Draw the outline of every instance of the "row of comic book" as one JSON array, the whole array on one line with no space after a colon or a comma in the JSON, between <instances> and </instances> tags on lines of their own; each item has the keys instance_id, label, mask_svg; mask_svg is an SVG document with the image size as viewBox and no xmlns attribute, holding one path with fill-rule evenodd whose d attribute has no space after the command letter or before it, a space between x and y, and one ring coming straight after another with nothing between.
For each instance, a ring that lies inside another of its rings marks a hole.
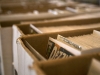
<instances>
[{"instance_id":1,"label":"row of comic book","mask_svg":"<svg viewBox=\"0 0 100 75\"><path fill-rule=\"evenodd\" d=\"M59 35L58 34L57 39L55 39L51 37L49 37L47 49L47 56L50 60L51 59L66 58L67 57L80 55L89 53L93 53L100 52L100 32L96 30L93 30L93 33L89 34L82 35L76 36L74 36L70 37L72 36L66 37Z\"/></svg>"}]
</instances>

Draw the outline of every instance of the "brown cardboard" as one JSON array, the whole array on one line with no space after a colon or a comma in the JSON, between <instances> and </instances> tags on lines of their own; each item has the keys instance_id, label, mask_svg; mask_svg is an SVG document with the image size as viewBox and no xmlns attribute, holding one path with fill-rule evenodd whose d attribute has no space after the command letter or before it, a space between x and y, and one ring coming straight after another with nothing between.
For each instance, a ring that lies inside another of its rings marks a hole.
<instances>
[{"instance_id":1,"label":"brown cardboard","mask_svg":"<svg viewBox=\"0 0 100 75\"><path fill-rule=\"evenodd\" d=\"M47 3L40 3L38 4L34 2L29 3L23 2L21 3L10 3L6 4L5 2L5 4L1 4L2 13L0 14L7 14L8 11L11 11L11 14L20 13L24 13L33 12L34 10L38 10L40 12L46 12L49 10L47 9L52 9L56 8L57 9L64 10L66 6L67 5L59 6L53 4ZM41 8L41 6L42 6L42 7Z\"/></svg>"},{"instance_id":2,"label":"brown cardboard","mask_svg":"<svg viewBox=\"0 0 100 75\"><path fill-rule=\"evenodd\" d=\"M30 13L32 14L18 14L4 15L0 15L0 22L13 21L20 21L20 20L24 21L31 20L37 20L50 19L62 17L69 16L70 12L69 14L66 14L66 12L63 14L56 15L45 12L43 13L41 13L37 15L35 14ZM73 14L72 12L71 16Z\"/></svg>"},{"instance_id":3,"label":"brown cardboard","mask_svg":"<svg viewBox=\"0 0 100 75\"><path fill-rule=\"evenodd\" d=\"M19 65L18 66L17 68L16 69L15 65L17 66L16 64L14 64L14 66L17 72L22 75L22 73L24 73L23 75L25 74L23 71L22 70L26 67L22 67L24 66L24 60L27 64L26 60L31 61L29 62L32 63L32 62L36 61L34 62L44 60L46 59L41 59L41 57L39 56L36 57L35 55L34 57L35 53L34 51L34 56L32 52L27 49L26 48L24 45L24 43L19 43L21 42L18 43L17 41L18 47L16 48L15 46L14 49L18 49L18 51L14 53L18 54L17 55L17 58L19 58L14 60L16 60L16 62L14 63L16 63ZM96 23L100 22L99 20L100 20L99 18L95 18L97 19L94 18L90 19L84 19L82 20L68 21L63 20L65 21L59 21L55 22L57 21L52 21L51 23L49 22L35 23L36 26L45 26L43 25L47 26L54 25L59 25L64 24L73 25L75 22L78 26L79 25L83 23L84 24L88 24L91 22L89 21L93 21L90 23ZM14 35L20 34L19 33L20 31L21 36L24 35L29 35L30 33L30 31L29 24L20 24L16 25L16 26L18 30L17 34ZM45 38L41 41L43 41L43 43L48 42L43 40L45 40ZM27 70L26 72L25 70L26 74L27 74L28 74ZM28 64L29 65L25 65L27 67L30 65ZM25 69L29 70L29 68L27 68ZM25 61L24 59L25 57L26 59ZM36 34L35 34L33 35L38 35ZM43 44L41 43L40 43L41 45ZM42 51L41 51L42 53L44 52ZM16 39L15 42L16 44ZM17 62L17 60L18 60L18 63ZM47 38L46 40L48 40ZM22 47L24 48L21 48ZM25 49L27 50L24 50ZM35 49L34 50L35 52Z\"/></svg>"},{"instance_id":4,"label":"brown cardboard","mask_svg":"<svg viewBox=\"0 0 100 75\"><path fill-rule=\"evenodd\" d=\"M45 27L54 26L58 26L65 25L69 26L72 25L70 26L77 25L82 25L95 24L100 22L100 18L90 18L92 19L87 19L77 20L65 21L67 20L58 21L54 21L44 22L46 21L36 22L32 24L37 27L42 27L47 26ZM32 32L31 34L31 30L29 29L31 29L29 24L15 24L15 25L20 33L24 35L33 34ZM34 34L36 32L37 33L34 29ZM68 31L68 30L69 29L65 30ZM74 28L73 27L73 29L74 29Z\"/></svg>"},{"instance_id":5,"label":"brown cardboard","mask_svg":"<svg viewBox=\"0 0 100 75\"><path fill-rule=\"evenodd\" d=\"M87 75L100 75L100 68L99 70L100 66L99 68L100 64L99 60L93 59L92 60L92 61Z\"/></svg>"},{"instance_id":6,"label":"brown cardboard","mask_svg":"<svg viewBox=\"0 0 100 75\"><path fill-rule=\"evenodd\" d=\"M58 23L62 21L62 22L67 21L71 21L76 20L74 21L79 20L83 20L87 19L85 20L90 19L94 19L92 18L96 19L94 18L99 18L100 13L99 12L97 13L93 13L89 14L79 15L69 17L56 19L49 20L39 21L35 22L37 21L22 21L21 24L36 24L34 23L39 24L40 24L44 22L45 23L47 24L51 22L52 25L52 22L58 22Z\"/></svg>"},{"instance_id":7,"label":"brown cardboard","mask_svg":"<svg viewBox=\"0 0 100 75\"><path fill-rule=\"evenodd\" d=\"M99 30L100 30L100 27L98 28L84 29L79 30L67 31L60 32L50 33L39 34L35 35L29 35L31 36L27 35L29 36L24 36L18 40L20 40L20 44L21 42L25 49L25 46L27 46L24 40L25 39L32 47L44 57L46 58L46 51L48 40L49 37L56 38L58 34L59 34L66 37L69 36L74 36L86 34L92 33L92 32L94 29ZM26 47L27 50L26 51L29 49Z\"/></svg>"},{"instance_id":8,"label":"brown cardboard","mask_svg":"<svg viewBox=\"0 0 100 75\"><path fill-rule=\"evenodd\" d=\"M91 18L87 19L89 18L85 19L78 19L74 20L76 19L72 20L56 20L46 21L32 22L31 24L32 24L37 27L48 26L53 26L66 25L77 25L88 24L99 23L100 22L100 18L98 17L96 18ZM23 29L24 27L24 25L28 25L31 23L27 23L23 24L24 23L20 24L17 24L18 27ZM28 26L28 27L29 27L30 26Z\"/></svg>"},{"instance_id":9,"label":"brown cardboard","mask_svg":"<svg viewBox=\"0 0 100 75\"><path fill-rule=\"evenodd\" d=\"M59 34L66 37L69 36L74 36L92 33L94 29L97 30L99 30L100 32L100 27L98 27L96 28L83 29L68 31L59 32L51 33L37 34L30 35L24 36L23 36L17 40L17 44L18 58L18 71L19 75L29 74L30 71L29 66L32 66L32 63L36 62L45 61L47 60L46 51L47 46L49 37L51 37L56 38L58 34ZM20 28L25 31L24 24L23 26L22 24ZM46 59L41 59L43 58L39 55L41 55ZM30 46L26 43L28 42L30 45ZM19 29L22 33L23 33L23 32ZM25 27L28 26L27 24ZM32 48L30 47L31 45L32 47ZM25 34L27 32L24 33ZM27 73L26 71L27 69ZM35 71L34 69L33 71ZM29 62L31 63L28 63Z\"/></svg>"},{"instance_id":10,"label":"brown cardboard","mask_svg":"<svg viewBox=\"0 0 100 75\"><path fill-rule=\"evenodd\" d=\"M38 74L36 75L87 75L88 74L88 70L89 70L92 59L94 58L100 61L100 53L96 54L93 54L81 56L71 57L69 59L67 58L64 59L50 60L43 62L45 61L38 62L40 63L35 63L35 65L33 66L37 71Z\"/></svg>"},{"instance_id":11,"label":"brown cardboard","mask_svg":"<svg viewBox=\"0 0 100 75\"><path fill-rule=\"evenodd\" d=\"M80 20L66 21L65 20L63 21L59 21L55 22L57 21L54 21L50 22L52 21L48 22L44 22L34 23L34 25L38 27L38 26L42 27L43 26L52 26L65 25L74 25L74 23L77 25L83 24L87 24L85 25L92 23L99 23L100 22L100 18L94 18L90 19L86 19ZM17 26L16 26L20 32L21 33L24 35L30 34L30 28L29 24L17 24Z\"/></svg>"},{"instance_id":12,"label":"brown cardboard","mask_svg":"<svg viewBox=\"0 0 100 75\"><path fill-rule=\"evenodd\" d=\"M12 24L19 23L22 21L33 21L31 20L36 21L46 20L59 18L63 17L77 15L74 13L70 13L70 11L68 15L68 12L65 11L63 14L59 13L60 14L56 15L49 13L46 12L38 14L38 15L32 13L30 14L16 14L4 15L0 15L0 20L1 26L9 26L10 25L11 27ZM7 23L8 23L8 24L7 25Z\"/></svg>"},{"instance_id":13,"label":"brown cardboard","mask_svg":"<svg viewBox=\"0 0 100 75\"><path fill-rule=\"evenodd\" d=\"M55 15L50 13L44 12L37 15L35 14L30 13L32 14L24 14L26 13L22 14L16 14L4 15L0 15L0 20L1 26L10 26L14 23L20 23L22 21L41 21L46 20L55 19L63 17L64 19L64 17L68 17L78 15L82 15L88 13L88 14L96 12L100 12L99 11L95 11L91 12L93 11L89 12L85 12L79 13L81 12L77 13L73 13L68 11L67 13L66 11L66 9L62 15L62 13L58 13L58 15Z\"/></svg>"},{"instance_id":14,"label":"brown cardboard","mask_svg":"<svg viewBox=\"0 0 100 75\"><path fill-rule=\"evenodd\" d=\"M30 29L31 29L29 25L25 24L17 24L15 25L20 33L24 35L32 34ZM37 33L36 32L36 34L37 34Z\"/></svg>"},{"instance_id":15,"label":"brown cardboard","mask_svg":"<svg viewBox=\"0 0 100 75\"><path fill-rule=\"evenodd\" d=\"M29 6L34 5L34 4L39 6L42 5L46 5L51 7L53 7L57 6L57 4L53 2L47 1L26 1L22 2L24 1L21 2L17 0L15 1L0 1L1 5L1 7L11 7L11 9L13 5L15 7L22 6L24 3L24 5ZM64 4L60 6L66 6ZM59 0L58 2L60 2ZM41 4L39 5L37 4ZM63 2L63 1L62 0L62 2ZM74 3L75 5L75 2ZM47 5L47 4L48 4L49 5ZM52 5L54 6L51 6Z\"/></svg>"},{"instance_id":16,"label":"brown cardboard","mask_svg":"<svg viewBox=\"0 0 100 75\"><path fill-rule=\"evenodd\" d=\"M89 23L97 23L100 22L99 20L100 20L100 18L97 18L95 19L94 17L93 19L75 20L75 21L59 21L59 22L40 22L40 23L35 23L36 26L38 27L38 26L41 26L42 27L42 26L52 26L55 25L56 27L57 25L66 25L67 23L68 25L73 25L75 22L77 25L80 25L80 24L87 24L88 25ZM16 26L18 30L22 35L28 35L31 34L32 35L30 32L30 26L28 24L20 24ZM39 44L40 46L43 45L42 47L45 47L47 45L48 38L46 38L47 36L44 36L43 39L41 40L37 38L37 39L35 40L36 42L40 42L40 44ZM36 48L41 48L41 47L37 47L39 45L35 44L36 45ZM95 27L95 28L91 28L91 29L100 29ZM44 56L46 54L41 51ZM46 48L45 49L44 48L42 50L46 50ZM61 32L57 32L57 33L61 33ZM49 34L53 34L53 33L49 33ZM66 33L68 30L65 31ZM37 34L34 34L34 35L37 35ZM41 36L43 36L41 35L40 37L42 38ZM46 40L45 42L44 40ZM43 44L41 42L43 42ZM38 49L36 49L37 51ZM49 35L47 34L47 35ZM42 41L40 42L40 41ZM46 45L44 46L44 45ZM79 29L80 30L80 29ZM77 30L78 31L78 30ZM55 33L54 34L55 34ZM57 34L56 35L57 35ZM76 34L77 35L77 34ZM66 36L65 36L66 37ZM34 37L33 37L34 38ZM36 40L37 40L37 41ZM32 44L32 43L31 43Z\"/></svg>"},{"instance_id":17,"label":"brown cardboard","mask_svg":"<svg viewBox=\"0 0 100 75\"><path fill-rule=\"evenodd\" d=\"M68 22L56 22L56 23L52 23L53 24L49 23L47 25L45 24L43 25L43 24L38 24L38 25L37 24L36 25L35 24L30 24L31 27L34 31L38 33L52 33L52 32L68 31L68 30L88 29L88 28L95 28L95 27L100 27L99 22L98 23L95 23L95 21L93 19L90 20L88 19L88 20L76 20L76 21L74 21L71 23L71 21L68 21ZM92 21L94 21L93 23ZM90 22L92 22L91 24ZM62 23L61 25L60 23ZM69 23L69 24L66 24ZM74 23L76 23L74 24ZM81 23L79 24L79 23ZM90 24L89 23L90 23Z\"/></svg>"},{"instance_id":18,"label":"brown cardboard","mask_svg":"<svg viewBox=\"0 0 100 75\"><path fill-rule=\"evenodd\" d=\"M7 13L8 10L8 12L11 11L11 13L15 13L13 14L6 15L8 14L4 15L0 15L0 22L1 26L12 26L13 24L17 24L21 22L19 21L28 21L32 20L36 21L48 19L60 18L61 17L70 16L74 14L75 13L72 13L68 11L65 10L66 5L58 6L55 4L50 3L46 2L48 3L44 2L40 2L39 5L37 1L36 3L34 2L13 2L9 3L8 1L8 3L4 2L5 3L1 3L1 10L3 10L2 14L3 13ZM62 14L55 15L50 13L47 13L48 9L56 9L55 8L60 9L65 12ZM37 15L33 13L33 10L37 10L41 13L38 15ZM41 5L45 6L43 7L43 9Z\"/></svg>"}]
</instances>

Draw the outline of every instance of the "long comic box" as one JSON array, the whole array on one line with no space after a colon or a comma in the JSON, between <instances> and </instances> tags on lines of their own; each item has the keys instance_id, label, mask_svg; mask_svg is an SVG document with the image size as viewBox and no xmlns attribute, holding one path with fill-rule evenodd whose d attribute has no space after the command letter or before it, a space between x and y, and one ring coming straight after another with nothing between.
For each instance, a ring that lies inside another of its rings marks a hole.
<instances>
[{"instance_id":1,"label":"long comic box","mask_svg":"<svg viewBox=\"0 0 100 75\"><path fill-rule=\"evenodd\" d=\"M27 34L39 33L38 31L40 31L44 33L47 33L47 32L43 32L42 30L39 30L43 28L49 30L49 27L50 27L54 30L51 31L50 32L59 32L62 31L62 30L60 30L58 29L58 30L56 30L57 29L57 26L59 28L60 27L63 27L59 29L62 29L63 28L63 31L68 31L68 30L71 30L71 27L73 31L74 29L77 30L77 29L87 29L93 27L94 29L95 27L99 27L99 23L100 23L100 18L89 18L89 19L69 20L67 21L67 20L62 20L61 21L59 20L57 21L57 20L55 20L54 21L52 20L52 21L40 21L40 22L34 22L32 24L16 24L13 26L16 27L18 29L18 31L20 31L21 34L23 34L23 35L27 35ZM63 28L65 25L66 29ZM34 31L32 32L32 30ZM41 28L39 29L39 28ZM77 27L78 27L78 28ZM48 32L49 32L49 31Z\"/></svg>"},{"instance_id":2,"label":"long comic box","mask_svg":"<svg viewBox=\"0 0 100 75\"><path fill-rule=\"evenodd\" d=\"M27 73L22 70L29 70L29 68L27 68L30 64L32 65L31 63L34 63L42 61L46 61L48 58L48 53L47 48L49 37L56 38L58 34L59 34L66 37L71 36L76 36L80 35L89 34L93 32L93 30L97 30L100 31L100 27L95 28L84 29L76 30L68 31L58 32L52 33L48 33L33 35L24 36L18 39L17 41L18 59L19 63L18 66L18 70L21 71L19 72L24 74ZM94 52L92 53L97 53L98 52ZM87 53L90 54L91 54L91 53ZM100 49L99 47L98 49ZM28 63L29 61L30 63ZM24 66L25 65L27 66Z\"/></svg>"},{"instance_id":3,"label":"long comic box","mask_svg":"<svg viewBox=\"0 0 100 75\"><path fill-rule=\"evenodd\" d=\"M18 14L14 14L4 15L0 15L0 20L1 26L12 26L12 24L17 24L21 22L22 21L41 21L46 20L55 19L63 17L67 17L76 15L76 13L73 13L69 11L66 10L62 13L58 13L57 15L54 13L44 12L40 13L39 14L36 10L35 13L27 13L21 14L23 13Z\"/></svg>"},{"instance_id":4,"label":"long comic box","mask_svg":"<svg viewBox=\"0 0 100 75\"><path fill-rule=\"evenodd\" d=\"M26 36L31 35L38 35L38 32L37 32L33 29L32 28L29 24L17 24L13 26L13 63L14 67L18 73L18 62L21 60L18 60L18 57L19 53L17 49L18 49L16 42L17 39L21 36L28 35ZM45 22L44 21L42 22L36 23L38 22L34 23L36 27L37 26L54 26L52 25L57 26L58 25L59 26L63 25L72 26L73 28L75 22L77 26L79 26L83 24L83 26L86 26L92 23L99 23L100 22L100 18L92 18L90 19L85 19L79 20L65 21L67 20L59 21ZM93 27L94 29L98 27L100 26L95 26ZM63 30L65 31L69 31L71 29L65 29L67 30ZM78 30L80 29L76 29L74 28L72 29ZM58 30L57 33L61 31L59 30ZM91 28L89 27L85 29Z\"/></svg>"},{"instance_id":5,"label":"long comic box","mask_svg":"<svg viewBox=\"0 0 100 75\"><path fill-rule=\"evenodd\" d=\"M52 10L48 10L48 12L44 12L38 13L36 10L34 13L30 13L18 14L14 14L4 15L0 15L0 20L1 26L5 26L9 25L7 26L11 25L10 26L15 23L20 23L22 21L38 21L47 20L61 18L73 16L80 15L88 14L92 13L96 13L100 11L98 7L98 10L94 11L94 9L92 12L92 10L88 12L82 12L74 13L68 10L64 10L63 12L63 10L61 11L58 9Z\"/></svg>"},{"instance_id":6,"label":"long comic box","mask_svg":"<svg viewBox=\"0 0 100 75\"><path fill-rule=\"evenodd\" d=\"M49 33L56 32L65 31L72 30L85 29L91 28L100 27L99 20L100 19L93 18L91 19L86 19L80 20L66 21L65 20L63 21L55 22L57 21L50 22L52 23L46 22L42 22L41 24L41 22L36 24L34 23L35 24L30 24L30 26L33 30L33 32L40 33Z\"/></svg>"}]
</instances>

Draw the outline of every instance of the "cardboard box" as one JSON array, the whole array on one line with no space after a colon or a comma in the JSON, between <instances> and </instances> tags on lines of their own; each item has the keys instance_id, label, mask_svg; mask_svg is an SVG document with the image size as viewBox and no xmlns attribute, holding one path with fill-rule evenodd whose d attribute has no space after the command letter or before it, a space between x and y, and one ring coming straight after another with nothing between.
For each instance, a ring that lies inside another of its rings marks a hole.
<instances>
[{"instance_id":1,"label":"cardboard box","mask_svg":"<svg viewBox=\"0 0 100 75\"><path fill-rule=\"evenodd\" d=\"M0 15L0 22L13 21L18 21L23 20L21 21L35 20L35 21L40 20L44 20L57 18L66 17L74 15L76 15L76 14L69 11L64 10L63 13L53 14L54 13L43 12L38 14L30 13L25 13L21 14L23 13L18 14L14 14L4 15ZM5 18L5 19L4 20L4 18Z\"/></svg>"},{"instance_id":2,"label":"cardboard box","mask_svg":"<svg viewBox=\"0 0 100 75\"><path fill-rule=\"evenodd\" d=\"M5 14L7 15L0 15L0 20L1 26L12 26L12 24L17 24L21 22L19 21L28 21L32 20L36 21L50 19L58 18L63 17L74 15L75 15L75 14L66 10L65 9L66 5L63 5L59 6L55 4L43 2L44 3L40 2L41 3L37 2L13 2L9 3L8 1L8 3L4 2L6 3L1 3L1 7L0 9L1 13L7 13L10 15ZM50 9L54 9L52 10L59 9L63 11L63 13L59 13L58 11L58 15L52 14L54 13L50 13L46 12ZM36 11L36 14L34 14L34 10L37 10L41 13L37 14L39 13ZM15 14L10 14L13 13Z\"/></svg>"},{"instance_id":3,"label":"cardboard box","mask_svg":"<svg viewBox=\"0 0 100 75\"><path fill-rule=\"evenodd\" d=\"M49 60L44 62L44 61L37 63L32 67L35 68L38 74L36 75L87 75L92 61L92 59L96 59L100 61L100 53L97 54L93 54L81 56L74 57L70 57L68 60L67 58L65 59Z\"/></svg>"},{"instance_id":4,"label":"cardboard box","mask_svg":"<svg viewBox=\"0 0 100 75\"><path fill-rule=\"evenodd\" d=\"M85 12L78 12L78 13L74 13L66 10L66 9L62 10L62 12L55 12L54 10L53 12L49 13L48 12L43 12L38 14L34 14L34 13L24 13L24 14L9 14L9 15L0 15L0 23L1 23L1 26L11 26L12 24L15 24L15 23L20 23L21 21L41 21L41 20L50 20L50 19L57 19L57 18L62 18L62 17L69 17L69 16L81 15L82 14L82 15L88 13L90 14L90 13L99 12L100 11L98 7L97 10L94 10L92 11L92 8L91 11L87 12L86 11ZM95 8L96 9L96 8ZM63 12L63 13L62 13Z\"/></svg>"},{"instance_id":5,"label":"cardboard box","mask_svg":"<svg viewBox=\"0 0 100 75\"><path fill-rule=\"evenodd\" d=\"M68 21L79 20L86 19L99 18L100 17L100 13L98 12L97 13L93 13L89 14L88 13L86 14L79 15L67 17L65 18L61 18L49 20L39 21L35 22L37 21L21 21L21 24L32 24L46 22L44 23L53 22L57 22L58 21L59 22L64 21Z\"/></svg>"},{"instance_id":6,"label":"cardboard box","mask_svg":"<svg viewBox=\"0 0 100 75\"><path fill-rule=\"evenodd\" d=\"M30 72L28 71L29 69L28 67L32 65L31 63L36 63L42 61L46 61L47 59L46 52L47 52L46 50L48 42L49 37L51 37L56 38L58 34L59 34L66 37L69 36L74 36L86 34L92 33L93 30L96 29L94 30L99 30L100 32L100 27L96 28L84 29L78 30L68 31L58 32L52 33L48 33L33 35L24 36L18 39L17 43L18 51L18 62L19 60L18 68L20 72L19 71L19 75L22 74L22 75L27 74ZM33 71L35 71L34 69Z\"/></svg>"},{"instance_id":7,"label":"cardboard box","mask_svg":"<svg viewBox=\"0 0 100 75\"><path fill-rule=\"evenodd\" d=\"M18 51L17 48L18 50L17 46L16 41L20 36L29 35L34 35L32 34L36 35L37 35L37 32L35 30L31 29L30 25L28 24L16 24L18 25L14 25L13 28L13 63L14 67L18 73L18 61L19 63L18 56ZM100 18L95 18L97 19L93 18L91 19L87 19L79 20L67 21L63 20L65 21L58 21L44 22L35 23L35 26L55 26L59 25L59 26L63 25L67 25L71 26L75 24L73 23L76 23L76 25L87 24L87 25L91 23L96 23L100 22ZM68 29L64 31L70 31ZM58 32L60 32L59 30ZM32 33L31 32L32 30Z\"/></svg>"},{"instance_id":8,"label":"cardboard box","mask_svg":"<svg viewBox=\"0 0 100 75\"><path fill-rule=\"evenodd\" d=\"M21 13L26 13L31 12L32 14L34 10L36 10L40 12L47 12L49 8L50 9L55 9L56 8L57 9L64 10L67 5L65 5L57 6L56 4L52 4L47 2L19 2L21 3L15 2L17 3L13 2L11 3L7 3L3 4L2 2L1 6L2 12L0 14L10 14ZM10 13L9 12L10 10Z\"/></svg>"},{"instance_id":9,"label":"cardboard box","mask_svg":"<svg viewBox=\"0 0 100 75\"><path fill-rule=\"evenodd\" d=\"M58 13L57 15L51 13L45 12L38 14L32 14L34 13L27 14L29 13L25 14L26 13L22 14L16 14L4 15L0 15L0 20L1 26L11 26L12 24L19 23L22 21L40 21L45 20L54 19L58 18L72 16L77 14L73 13L72 13L68 11L64 11L63 15L62 13Z\"/></svg>"},{"instance_id":10,"label":"cardboard box","mask_svg":"<svg viewBox=\"0 0 100 75\"><path fill-rule=\"evenodd\" d=\"M93 18L94 19L74 20L74 21L72 21L72 24L71 21L69 21L67 22L67 21L63 21L63 22L52 22L52 23L49 23L47 22L47 26L45 22L44 24L42 23L42 24L38 24L38 25L37 24L30 24L30 26L33 29L33 31L37 32L37 33L52 33L52 32L69 31L69 30L88 29L88 28L95 28L95 27L100 27L100 25L99 25L99 21L98 21L99 19L98 20ZM98 21L98 22L97 21ZM96 22L97 22L97 23ZM75 23L75 24L74 23Z\"/></svg>"}]
</instances>

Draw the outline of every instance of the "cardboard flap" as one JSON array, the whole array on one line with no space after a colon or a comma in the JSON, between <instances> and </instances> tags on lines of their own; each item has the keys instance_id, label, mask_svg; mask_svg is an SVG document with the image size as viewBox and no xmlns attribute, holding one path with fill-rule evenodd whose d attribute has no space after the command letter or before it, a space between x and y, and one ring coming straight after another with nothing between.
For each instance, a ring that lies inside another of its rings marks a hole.
<instances>
[{"instance_id":1,"label":"cardboard flap","mask_svg":"<svg viewBox=\"0 0 100 75\"><path fill-rule=\"evenodd\" d=\"M57 20L53 20L39 21L37 22L33 21L33 22L31 21L27 22L26 20L26 23L22 22L20 23L25 24L30 24L30 23L36 26L43 26L41 25L45 26L49 25L48 26L52 25L50 26L57 25L74 25L87 24L99 23L100 22L100 18L99 17L97 18L93 18L81 19L77 19L67 20L67 18L65 19L60 19L62 20L58 19L59 20L55 19Z\"/></svg>"},{"instance_id":2,"label":"cardboard flap","mask_svg":"<svg viewBox=\"0 0 100 75\"><path fill-rule=\"evenodd\" d=\"M42 62L35 64L35 68L36 66L38 71L36 72L40 71L38 72L45 73L42 75L87 75L91 61L92 57L93 58L100 60L100 54L91 54L89 55L79 56L73 57L62 59L53 60L49 60L45 62L42 61ZM40 75L42 74L37 74Z\"/></svg>"}]
</instances>

